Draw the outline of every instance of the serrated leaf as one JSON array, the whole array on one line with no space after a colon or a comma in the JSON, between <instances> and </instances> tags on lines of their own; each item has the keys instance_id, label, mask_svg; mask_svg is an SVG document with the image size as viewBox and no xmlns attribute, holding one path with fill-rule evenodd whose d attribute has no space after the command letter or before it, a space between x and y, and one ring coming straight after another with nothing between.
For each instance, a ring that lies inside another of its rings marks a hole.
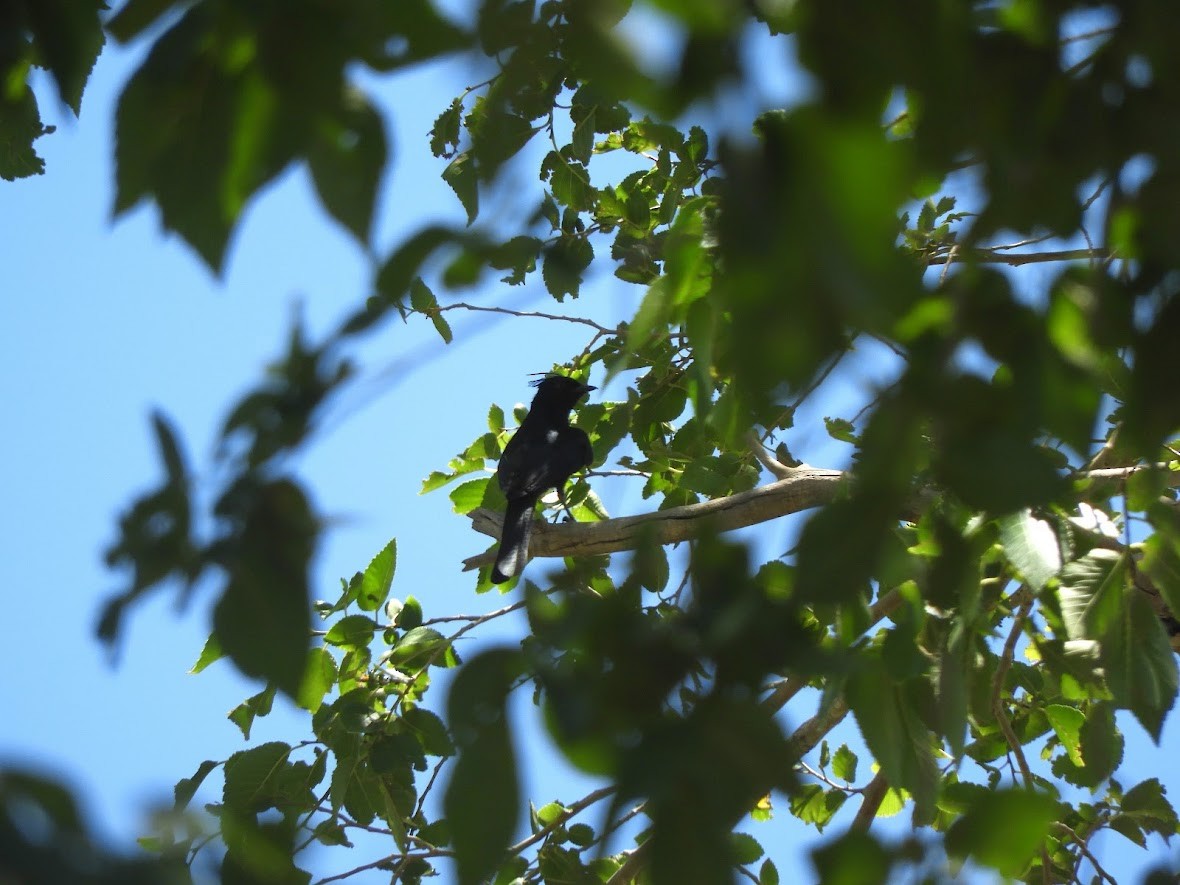
<instances>
[{"instance_id":1,"label":"serrated leaf","mask_svg":"<svg viewBox=\"0 0 1180 885\"><path fill-rule=\"evenodd\" d=\"M1164 718L1174 704L1180 682L1174 653L1162 625L1142 592L1131 586L1123 592L1123 604L1117 616L1100 638L1100 653L1107 683L1116 704L1131 711L1158 744Z\"/></svg>"},{"instance_id":2,"label":"serrated leaf","mask_svg":"<svg viewBox=\"0 0 1180 885\"><path fill-rule=\"evenodd\" d=\"M269 715L273 707L275 692L274 686L269 686L247 699L232 710L227 716L242 732L244 739L249 739L255 717Z\"/></svg>"},{"instance_id":3,"label":"serrated leaf","mask_svg":"<svg viewBox=\"0 0 1180 885\"><path fill-rule=\"evenodd\" d=\"M224 653L221 649L216 633L211 633L207 639L197 660L189 671L190 674L196 674L201 672L211 664L223 657Z\"/></svg>"},{"instance_id":4,"label":"serrated leaf","mask_svg":"<svg viewBox=\"0 0 1180 885\"><path fill-rule=\"evenodd\" d=\"M442 173L443 180L451 187L466 211L468 224L472 224L479 213L478 174L474 161L469 152L465 151L456 155Z\"/></svg>"},{"instance_id":5,"label":"serrated leaf","mask_svg":"<svg viewBox=\"0 0 1180 885\"><path fill-rule=\"evenodd\" d=\"M441 157L448 156L451 150L458 147L460 132L460 121L462 110L462 104L461 99L457 98L452 101L451 105L436 118L430 132L430 144L432 152L435 157Z\"/></svg>"},{"instance_id":6,"label":"serrated leaf","mask_svg":"<svg viewBox=\"0 0 1180 885\"><path fill-rule=\"evenodd\" d=\"M889 675L885 666L865 666L849 678L845 691L848 702L869 748L878 762L891 787L906 789L914 798L917 820L928 820L933 813L939 777L933 754L931 736L907 695Z\"/></svg>"},{"instance_id":7,"label":"serrated leaf","mask_svg":"<svg viewBox=\"0 0 1180 885\"><path fill-rule=\"evenodd\" d=\"M286 765L291 750L290 746L282 742L271 742L234 754L225 761L225 781L223 791L223 802L232 809L248 812L256 812L272 806L272 798L279 774Z\"/></svg>"},{"instance_id":8,"label":"serrated leaf","mask_svg":"<svg viewBox=\"0 0 1180 885\"><path fill-rule=\"evenodd\" d=\"M322 647L316 647L309 650L305 675L295 699L298 706L313 713L319 709L325 696L335 683L337 676L336 661L328 651Z\"/></svg>"},{"instance_id":9,"label":"serrated leaf","mask_svg":"<svg viewBox=\"0 0 1180 885\"><path fill-rule=\"evenodd\" d=\"M505 426L505 415L503 409L496 404L492 404L489 408L487 420L489 431L493 433L498 434L504 430Z\"/></svg>"},{"instance_id":10,"label":"serrated leaf","mask_svg":"<svg viewBox=\"0 0 1180 885\"><path fill-rule=\"evenodd\" d=\"M396 568L397 552L396 539L391 539L387 544L370 562L364 571L356 602L361 611L378 611L388 598Z\"/></svg>"},{"instance_id":11,"label":"serrated leaf","mask_svg":"<svg viewBox=\"0 0 1180 885\"><path fill-rule=\"evenodd\" d=\"M347 648L356 648L367 647L372 641L377 626L371 616L358 614L345 616L335 623L329 629L324 638L326 643Z\"/></svg>"},{"instance_id":12,"label":"serrated leaf","mask_svg":"<svg viewBox=\"0 0 1180 885\"><path fill-rule=\"evenodd\" d=\"M1161 534L1154 534L1143 542L1144 553L1141 566L1146 573L1174 616L1180 620L1180 552L1168 538Z\"/></svg>"},{"instance_id":13,"label":"serrated leaf","mask_svg":"<svg viewBox=\"0 0 1180 885\"><path fill-rule=\"evenodd\" d=\"M594 251L588 239L578 236L565 235L545 250L542 271L542 278L550 295L560 302L567 294L578 298L583 274L593 259Z\"/></svg>"},{"instance_id":14,"label":"serrated leaf","mask_svg":"<svg viewBox=\"0 0 1180 885\"><path fill-rule=\"evenodd\" d=\"M440 471L432 471L423 481L420 489L419 494L425 494L447 485L456 478L457 474L453 473L447 473Z\"/></svg>"},{"instance_id":15,"label":"serrated leaf","mask_svg":"<svg viewBox=\"0 0 1180 885\"><path fill-rule=\"evenodd\" d=\"M999 518L1000 541L1005 557L1032 589L1038 592L1061 570L1060 550L1056 534L1048 523L1033 516L1029 510Z\"/></svg>"},{"instance_id":16,"label":"serrated leaf","mask_svg":"<svg viewBox=\"0 0 1180 885\"><path fill-rule=\"evenodd\" d=\"M753 863L760 859L766 853L755 837L747 833L735 832L730 834L729 840L731 853L734 863L745 865Z\"/></svg>"},{"instance_id":17,"label":"serrated leaf","mask_svg":"<svg viewBox=\"0 0 1180 885\"><path fill-rule=\"evenodd\" d=\"M459 514L467 514L479 507L483 501L487 486L492 477L486 476L468 481L461 484L451 491L449 495L454 511Z\"/></svg>"},{"instance_id":18,"label":"serrated leaf","mask_svg":"<svg viewBox=\"0 0 1180 885\"><path fill-rule=\"evenodd\" d=\"M838 749L832 759L832 770L835 777L848 783L852 783L856 780L858 757L846 744L842 744Z\"/></svg>"},{"instance_id":19,"label":"serrated leaf","mask_svg":"<svg viewBox=\"0 0 1180 885\"><path fill-rule=\"evenodd\" d=\"M1098 548L1089 552L1082 558L1066 564L1061 572L1058 591L1064 623L1070 639L1098 639L1120 614L1126 565L1122 555L1114 551Z\"/></svg>"},{"instance_id":20,"label":"serrated leaf","mask_svg":"<svg viewBox=\"0 0 1180 885\"><path fill-rule=\"evenodd\" d=\"M1176 812L1166 798L1166 789L1157 778L1151 778L1138 784L1125 794L1120 805L1121 812L1134 818L1139 826L1144 830L1157 833L1167 839L1176 832L1178 821Z\"/></svg>"}]
</instances>

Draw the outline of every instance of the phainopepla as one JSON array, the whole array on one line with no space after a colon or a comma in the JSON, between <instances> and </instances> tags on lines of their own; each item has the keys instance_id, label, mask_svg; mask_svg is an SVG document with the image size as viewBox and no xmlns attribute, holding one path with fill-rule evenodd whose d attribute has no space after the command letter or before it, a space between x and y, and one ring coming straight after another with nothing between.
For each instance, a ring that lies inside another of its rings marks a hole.
<instances>
[{"instance_id":1,"label":"phainopepla","mask_svg":"<svg viewBox=\"0 0 1180 885\"><path fill-rule=\"evenodd\" d=\"M498 584L509 580L520 572L528 558L528 546L536 501L548 489L555 488L564 507L564 485L572 474L590 464L593 458L590 442L585 432L569 425L569 413L578 400L595 388L569 377L551 374L533 383L537 391L526 418L505 447L498 464L497 478L507 500L507 505L496 562L491 573L491 581Z\"/></svg>"}]
</instances>

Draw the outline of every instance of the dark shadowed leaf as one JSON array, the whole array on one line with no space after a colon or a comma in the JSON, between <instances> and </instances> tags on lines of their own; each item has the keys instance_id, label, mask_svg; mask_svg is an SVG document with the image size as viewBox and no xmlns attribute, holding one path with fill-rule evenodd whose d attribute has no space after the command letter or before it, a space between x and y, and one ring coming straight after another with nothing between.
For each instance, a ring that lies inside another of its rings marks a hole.
<instances>
[{"instance_id":1,"label":"dark shadowed leaf","mask_svg":"<svg viewBox=\"0 0 1180 885\"><path fill-rule=\"evenodd\" d=\"M508 727L506 704L507 694L521 667L520 654L507 649L492 649L474 658L457 674L448 699L448 717L460 751L445 795L444 806L452 831L458 869L458 881L463 885L471 885L484 879L496 869L515 831L520 812L516 763Z\"/></svg>"}]
</instances>

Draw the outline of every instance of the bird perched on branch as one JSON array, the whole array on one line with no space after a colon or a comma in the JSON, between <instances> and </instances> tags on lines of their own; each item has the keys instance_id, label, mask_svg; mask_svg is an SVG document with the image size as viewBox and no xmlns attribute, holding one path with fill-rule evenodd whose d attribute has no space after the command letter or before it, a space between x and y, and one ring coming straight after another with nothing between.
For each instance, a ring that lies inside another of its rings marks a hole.
<instances>
[{"instance_id":1,"label":"bird perched on branch","mask_svg":"<svg viewBox=\"0 0 1180 885\"><path fill-rule=\"evenodd\" d=\"M505 447L498 465L497 478L508 502L497 557L490 576L493 583L502 583L519 574L528 558L528 546L536 501L549 489L556 489L559 499L568 512L564 495L564 485L572 474L590 465L594 457L587 433L569 424L569 414L574 405L594 387L567 376L552 374L531 383L538 389L526 418Z\"/></svg>"}]
</instances>

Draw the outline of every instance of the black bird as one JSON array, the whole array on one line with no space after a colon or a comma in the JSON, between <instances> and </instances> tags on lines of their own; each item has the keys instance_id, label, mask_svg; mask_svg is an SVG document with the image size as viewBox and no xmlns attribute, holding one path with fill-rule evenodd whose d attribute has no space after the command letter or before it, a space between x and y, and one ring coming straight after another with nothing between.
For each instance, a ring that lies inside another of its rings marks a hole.
<instances>
[{"instance_id":1,"label":"black bird","mask_svg":"<svg viewBox=\"0 0 1180 885\"><path fill-rule=\"evenodd\" d=\"M545 491L553 487L565 507L564 485L572 474L589 465L594 458L587 433L569 424L569 412L586 393L596 388L566 376L551 374L533 383L537 391L527 416L505 447L498 464L497 478L507 500L507 505L496 562L491 573L492 583L503 583L519 573L528 559L528 546L536 502Z\"/></svg>"}]
</instances>

